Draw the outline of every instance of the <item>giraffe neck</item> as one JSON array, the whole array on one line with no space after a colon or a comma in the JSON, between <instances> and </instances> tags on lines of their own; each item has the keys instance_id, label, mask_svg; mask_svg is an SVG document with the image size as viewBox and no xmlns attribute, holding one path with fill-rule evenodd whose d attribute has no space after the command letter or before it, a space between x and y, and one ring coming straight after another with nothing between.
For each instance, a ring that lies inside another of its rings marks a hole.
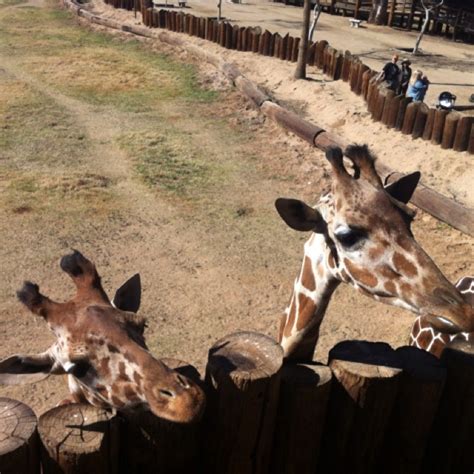
<instances>
[{"instance_id":1,"label":"giraffe neck","mask_svg":"<svg viewBox=\"0 0 474 474\"><path fill-rule=\"evenodd\" d=\"M282 318L279 337L279 341L284 350L285 358L308 361L312 359L314 351L318 338L320 325L324 316L331 297L339 282L332 273L330 269L331 256L330 251L325 242L324 236L314 233L306 243L303 262L300 273L295 282L290 304Z\"/></svg>"}]
</instances>

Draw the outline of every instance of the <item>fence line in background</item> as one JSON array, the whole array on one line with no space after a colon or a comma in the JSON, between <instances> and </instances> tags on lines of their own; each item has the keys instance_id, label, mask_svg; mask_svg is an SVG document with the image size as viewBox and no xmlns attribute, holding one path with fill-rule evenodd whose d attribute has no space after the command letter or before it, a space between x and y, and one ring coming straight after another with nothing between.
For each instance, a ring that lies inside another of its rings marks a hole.
<instances>
[{"instance_id":1,"label":"fence line in background","mask_svg":"<svg viewBox=\"0 0 474 474\"><path fill-rule=\"evenodd\" d=\"M348 51L339 51L329 45L324 39L309 45L307 59L308 65L316 67L333 80L342 80L349 83L352 92L363 97L371 114L372 119L415 139L419 138L441 146L444 149L452 149L459 152L466 151L474 155L474 116L430 108L418 103L408 106L409 98L399 96L374 81L376 73ZM201 38L216 43L225 48L240 51L245 51L296 63L300 39L288 35L282 36L278 33L272 33L267 30L262 31L260 27L240 27L225 21L218 22L215 18L207 18L199 17L179 11L155 9L144 0L139 6L144 24L151 28L160 28ZM134 10L134 0L105 0L106 3L116 8Z\"/></svg>"}]
</instances>

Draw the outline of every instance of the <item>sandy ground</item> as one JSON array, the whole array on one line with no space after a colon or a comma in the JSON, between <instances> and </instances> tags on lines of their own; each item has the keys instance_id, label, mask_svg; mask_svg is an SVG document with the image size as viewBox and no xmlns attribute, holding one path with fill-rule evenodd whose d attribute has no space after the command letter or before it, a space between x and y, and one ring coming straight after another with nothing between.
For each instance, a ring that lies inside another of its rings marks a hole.
<instances>
[{"instance_id":1,"label":"sandy ground","mask_svg":"<svg viewBox=\"0 0 474 474\"><path fill-rule=\"evenodd\" d=\"M474 207L474 194L472 187L474 176L473 157L466 152L461 153L443 149L420 139L414 140L371 120L363 99L352 93L347 83L327 80L316 68L309 68L308 81L297 81L293 79L294 64L245 52L230 51L206 41L187 36L187 40L236 64L242 72L265 90L277 101L296 111L307 119L351 141L358 143L368 143L384 163L396 170L404 172L421 171L423 184L470 207ZM378 55L385 44L387 50L404 41L409 43L414 34L381 27L368 28L356 32L346 25L348 19L322 14L320 35L337 47L342 47L349 42L354 53L371 50ZM425 47L444 54L444 67L440 58L438 64L433 64L433 72L439 75L439 82L453 81L462 84L469 84L474 91L474 46L456 43L437 37L427 37ZM286 7L281 4L264 2L240 5L225 3L224 14L245 24L254 24L274 30L273 26L280 24L279 31L292 31L290 17L295 24L302 10L293 7ZM118 19L140 23L130 12L115 9L96 0L92 6L98 13ZM192 13L211 14L210 2L200 2L191 2ZM470 87L459 87L455 93L466 92ZM375 42L382 46L371 49ZM352 38L355 34L360 35L357 41ZM281 17L283 26L275 19ZM295 35L299 29L293 24Z\"/></svg>"},{"instance_id":2,"label":"sandy ground","mask_svg":"<svg viewBox=\"0 0 474 474\"><path fill-rule=\"evenodd\" d=\"M64 108L92 145L91 149L76 166L83 166L115 184L115 204L122 206L109 215L91 212L71 223L53 209L50 213L15 213L7 206L0 209L1 220L9 224L0 227L2 269L0 285L0 358L16 353L37 352L45 349L52 340L43 322L27 313L13 296L24 278L38 282L45 293L58 300L65 300L72 292L71 283L58 267L59 258L71 248L78 248L95 261L109 295L133 272L140 271L143 283L142 313L149 317L146 335L149 346L157 356L182 358L204 370L208 348L224 335L237 330L254 330L275 336L279 318L290 296L293 280L299 269L305 236L288 229L278 218L273 208L273 200L279 196L295 196L313 203L328 183L328 169L322 154L267 121L233 90L225 80L205 65L200 65L201 83L221 89L220 101L199 107L199 120L180 108L167 110L166 119L186 131L189 148L202 148L214 160L233 171L210 195L196 204L184 204L152 191L133 176L133 157L118 146L116 139L139 118L85 103L60 92L28 68L28 63L1 50L0 58L4 74L46 94L49 101ZM455 181L458 198L470 203L474 202L472 190L462 184L467 170L454 172L471 158L464 154L443 154L459 164L442 167L442 151L428 144L409 141L372 123L363 112L363 104L349 92L346 84L321 82L323 78L297 83L290 78L294 66L250 55L238 55L215 48L240 66L249 77L263 85L279 100L350 139L369 142L385 162L400 169L406 156L412 155L407 167L422 164L430 174L427 178L448 194ZM345 285L335 292L323 324L315 358L325 362L329 349L340 340L363 339L388 342L395 347L406 344L414 317L405 311L380 304L356 293ZM474 240L420 212L414 224L415 236L452 282L473 271ZM61 377L52 377L44 382L27 386L0 388L0 396L10 396L29 403L39 414L66 396L66 387ZM155 49L187 62L194 62L187 54L157 43ZM117 17L130 18L130 13L113 11L97 3L97 8ZM0 175L0 190L8 190L7 175ZM153 122L153 127L158 130L161 124ZM0 96L0 103L9 97Z\"/></svg>"}]
</instances>

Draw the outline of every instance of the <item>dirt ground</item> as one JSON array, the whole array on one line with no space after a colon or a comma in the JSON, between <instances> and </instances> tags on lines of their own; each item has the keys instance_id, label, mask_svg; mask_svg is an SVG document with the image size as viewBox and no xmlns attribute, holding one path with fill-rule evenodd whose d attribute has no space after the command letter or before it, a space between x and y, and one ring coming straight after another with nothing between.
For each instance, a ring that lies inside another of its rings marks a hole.
<instances>
[{"instance_id":1,"label":"dirt ground","mask_svg":"<svg viewBox=\"0 0 474 474\"><path fill-rule=\"evenodd\" d=\"M95 261L109 294L134 272L141 272L143 286L142 313L148 316L147 341L154 355L185 359L203 370L209 347L220 337L237 330L254 330L275 336L278 320L289 299L293 280L299 269L304 238L281 223L272 205L278 196L296 196L313 202L328 183L328 168L321 154L264 119L220 76L181 52L157 43L130 41L127 37L100 33L77 25L77 20L53 3L13 3L0 7L0 222L1 259L0 292L0 359L14 353L31 353L45 350L52 340L43 321L30 315L16 300L15 292L26 278L39 284L44 293L60 302L72 295L72 284L59 268L59 258L75 247ZM405 345L414 316L404 311L377 303L345 287L338 288L324 320L316 356L323 362L334 343L347 339L383 340L395 346ZM474 240L420 212L414 223L414 234L451 281L472 272ZM0 395L20 399L41 413L67 395L63 377L52 377L36 385L0 388ZM336 99L346 94L343 84L314 83L327 117L357 112L357 104ZM297 109L304 103L263 78L271 92ZM434 181L449 189L446 171L435 167L431 171ZM382 139L386 132L364 118L359 125ZM250 77L260 72L250 68L262 59L239 59ZM286 90L291 82L289 65L282 64L279 74L288 74L280 86ZM462 196L466 203L474 200L468 187ZM343 124L336 130L343 135L351 128ZM435 147L423 144L431 155ZM462 153L452 159L468 159ZM310 115L311 103L303 111Z\"/></svg>"}]
</instances>

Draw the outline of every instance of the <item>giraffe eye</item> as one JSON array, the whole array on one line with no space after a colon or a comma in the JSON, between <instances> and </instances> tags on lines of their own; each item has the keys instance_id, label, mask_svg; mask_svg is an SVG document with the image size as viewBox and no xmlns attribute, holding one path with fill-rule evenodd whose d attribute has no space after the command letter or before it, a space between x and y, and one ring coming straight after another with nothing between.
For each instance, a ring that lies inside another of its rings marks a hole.
<instances>
[{"instance_id":1,"label":"giraffe eye","mask_svg":"<svg viewBox=\"0 0 474 474\"><path fill-rule=\"evenodd\" d=\"M357 229L349 228L335 232L335 237L343 247L350 248L354 246L361 241L366 237L366 233L364 231Z\"/></svg>"}]
</instances>

